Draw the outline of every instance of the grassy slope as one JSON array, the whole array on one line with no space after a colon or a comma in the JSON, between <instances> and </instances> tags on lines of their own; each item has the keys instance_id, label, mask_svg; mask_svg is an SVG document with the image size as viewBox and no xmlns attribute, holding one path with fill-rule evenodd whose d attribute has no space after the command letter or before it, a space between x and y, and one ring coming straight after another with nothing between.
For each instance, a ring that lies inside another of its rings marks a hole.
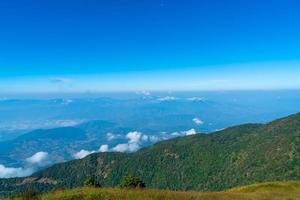
<instances>
[{"instance_id":1,"label":"grassy slope","mask_svg":"<svg viewBox=\"0 0 300 200\"><path fill-rule=\"evenodd\" d=\"M300 182L274 182L268 183L258 184L236 188L228 191L222 192L208 192L204 193L198 192L176 192L157 190L133 190L111 189L82 188L70 190L53 192L42 196L42 200L71 200L75 199L80 200L80 199L89 200L137 200L183 200L181 199L190 200L266 200L270 199L275 200L295 200L300 199Z\"/></svg>"}]
</instances>

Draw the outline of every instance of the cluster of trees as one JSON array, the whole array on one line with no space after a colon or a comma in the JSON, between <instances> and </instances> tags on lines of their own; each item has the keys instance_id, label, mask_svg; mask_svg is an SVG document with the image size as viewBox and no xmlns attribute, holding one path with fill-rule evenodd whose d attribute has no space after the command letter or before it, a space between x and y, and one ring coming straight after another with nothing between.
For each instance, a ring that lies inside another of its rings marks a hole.
<instances>
[{"instance_id":1,"label":"cluster of trees","mask_svg":"<svg viewBox=\"0 0 300 200\"><path fill-rule=\"evenodd\" d=\"M146 186L144 182L138 177L131 174L126 176L124 176L119 185L122 188L145 188ZM88 177L84 182L84 186L89 187L101 187L101 185L97 180L95 177Z\"/></svg>"},{"instance_id":2,"label":"cluster of trees","mask_svg":"<svg viewBox=\"0 0 300 200\"><path fill-rule=\"evenodd\" d=\"M144 182L140 179L137 177L133 175L127 175L129 176L125 176L122 180L120 184L120 187L123 188L145 188L146 186Z\"/></svg>"}]
</instances>

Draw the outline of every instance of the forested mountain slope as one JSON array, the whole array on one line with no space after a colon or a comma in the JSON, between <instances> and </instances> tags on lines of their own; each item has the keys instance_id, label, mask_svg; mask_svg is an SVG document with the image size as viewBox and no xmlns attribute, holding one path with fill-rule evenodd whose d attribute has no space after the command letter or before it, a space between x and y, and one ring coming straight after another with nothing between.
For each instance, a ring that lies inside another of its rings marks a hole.
<instances>
[{"instance_id":1,"label":"forested mountain slope","mask_svg":"<svg viewBox=\"0 0 300 200\"><path fill-rule=\"evenodd\" d=\"M55 165L49 168L34 174L30 177L24 178L4 179L0 180L0 190L4 195L9 191L17 192L29 187L42 191L48 191L55 188L71 188L81 186L87 177L94 176L102 186L114 186L118 185L122 177L131 173L139 177L146 183L147 187L153 188L177 190L218 191L237 186L260 182L283 180L300 180L300 113L265 124L249 124L233 127L211 134L199 134L191 136L181 137L159 143L131 154L117 153L105 153L93 154L85 158Z\"/></svg>"}]
</instances>

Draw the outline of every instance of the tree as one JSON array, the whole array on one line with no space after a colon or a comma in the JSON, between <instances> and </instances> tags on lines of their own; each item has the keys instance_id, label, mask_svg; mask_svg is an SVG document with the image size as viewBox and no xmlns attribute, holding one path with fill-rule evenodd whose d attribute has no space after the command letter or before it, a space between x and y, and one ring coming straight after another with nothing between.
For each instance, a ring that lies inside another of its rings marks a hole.
<instances>
[{"instance_id":1,"label":"tree","mask_svg":"<svg viewBox=\"0 0 300 200\"><path fill-rule=\"evenodd\" d=\"M137 177L133 175L127 175L129 176L125 176L122 180L120 184L120 187L123 188L145 188L145 184L142 180Z\"/></svg>"},{"instance_id":2,"label":"tree","mask_svg":"<svg viewBox=\"0 0 300 200\"><path fill-rule=\"evenodd\" d=\"M101 185L97 182L95 178L91 177L88 177L84 182L84 186L89 187L101 187Z\"/></svg>"}]
</instances>

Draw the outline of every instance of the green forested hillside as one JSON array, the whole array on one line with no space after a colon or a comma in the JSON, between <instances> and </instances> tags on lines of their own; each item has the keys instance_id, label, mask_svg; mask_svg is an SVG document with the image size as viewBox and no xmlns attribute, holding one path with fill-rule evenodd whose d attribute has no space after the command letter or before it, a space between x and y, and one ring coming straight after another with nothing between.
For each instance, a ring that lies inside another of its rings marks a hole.
<instances>
[{"instance_id":1,"label":"green forested hillside","mask_svg":"<svg viewBox=\"0 0 300 200\"><path fill-rule=\"evenodd\" d=\"M121 178L128 174L134 174L142 179L148 188L153 188L177 190L218 191L238 186L260 182L284 180L300 180L300 113L264 125L258 124L248 124L234 127L211 134L204 134L182 137L162 142L132 154L116 153L103 153L91 155L81 160L76 160L55 165L51 167L26 178L0 180L0 191L5 195L9 191L18 192L30 187L40 191L47 191L57 188L71 188L81 186L87 177L94 176L102 186L115 186L119 184Z\"/></svg>"}]
</instances>

